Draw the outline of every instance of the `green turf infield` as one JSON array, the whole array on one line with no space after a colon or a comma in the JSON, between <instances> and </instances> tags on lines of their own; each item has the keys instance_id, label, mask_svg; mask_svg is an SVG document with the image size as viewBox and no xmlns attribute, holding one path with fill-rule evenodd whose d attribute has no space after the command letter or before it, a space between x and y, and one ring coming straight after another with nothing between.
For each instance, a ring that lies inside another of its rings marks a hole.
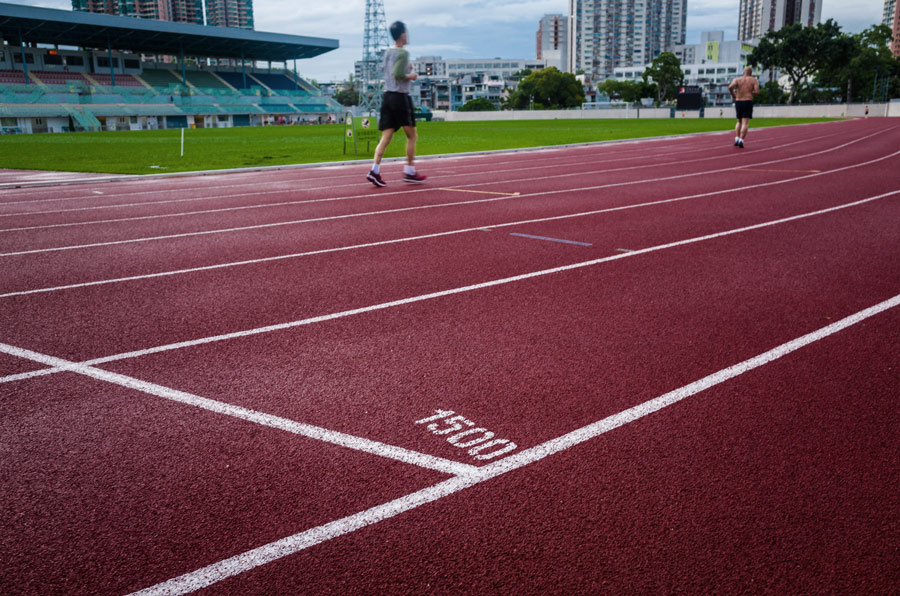
<instances>
[{"instance_id":1,"label":"green turf infield","mask_svg":"<svg viewBox=\"0 0 900 596\"><path fill-rule=\"evenodd\" d=\"M364 142L357 157L351 148L344 155L344 125L322 125L317 126L280 126L221 129L188 129L184 135L184 156L180 157L181 130L19 135L0 136L0 168L131 174L142 174L370 159L375 146L366 154ZM715 131L733 130L734 122L729 119L587 119L472 122L424 122L419 124L418 156L555 145ZM752 143L753 130L764 127L827 121L829 119L753 119L748 142ZM385 157L399 157L404 154L405 136L399 131Z\"/></svg>"}]
</instances>

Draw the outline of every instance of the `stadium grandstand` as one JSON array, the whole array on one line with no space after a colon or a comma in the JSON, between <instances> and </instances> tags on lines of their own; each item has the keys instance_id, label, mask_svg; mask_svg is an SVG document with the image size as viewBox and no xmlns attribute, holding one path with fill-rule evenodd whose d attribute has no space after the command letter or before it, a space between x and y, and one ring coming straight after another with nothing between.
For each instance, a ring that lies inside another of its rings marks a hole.
<instances>
[{"instance_id":1,"label":"stadium grandstand","mask_svg":"<svg viewBox=\"0 0 900 596\"><path fill-rule=\"evenodd\" d=\"M343 107L297 74L297 60L316 56L338 48L338 40L143 19L0 3L0 128L4 134L108 130L143 130L190 127L205 128L329 122L338 120Z\"/></svg>"}]
</instances>

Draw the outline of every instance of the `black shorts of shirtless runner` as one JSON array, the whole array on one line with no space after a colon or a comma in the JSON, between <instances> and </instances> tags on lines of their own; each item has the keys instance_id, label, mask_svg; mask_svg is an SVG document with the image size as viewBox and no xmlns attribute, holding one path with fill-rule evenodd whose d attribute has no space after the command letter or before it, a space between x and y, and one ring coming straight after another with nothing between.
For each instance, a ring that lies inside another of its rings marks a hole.
<instances>
[{"instance_id":1,"label":"black shorts of shirtless runner","mask_svg":"<svg viewBox=\"0 0 900 596\"><path fill-rule=\"evenodd\" d=\"M753 100L736 100L734 103L737 119L752 119L753 115Z\"/></svg>"}]
</instances>

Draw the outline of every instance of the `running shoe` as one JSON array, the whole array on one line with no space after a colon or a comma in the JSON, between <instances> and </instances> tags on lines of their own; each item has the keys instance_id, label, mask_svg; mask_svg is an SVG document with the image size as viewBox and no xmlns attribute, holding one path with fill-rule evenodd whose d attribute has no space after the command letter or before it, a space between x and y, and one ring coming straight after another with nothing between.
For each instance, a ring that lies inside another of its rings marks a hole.
<instances>
[{"instance_id":1,"label":"running shoe","mask_svg":"<svg viewBox=\"0 0 900 596\"><path fill-rule=\"evenodd\" d=\"M370 171L366 177L366 179L376 186L379 187L384 187L387 185L382 178L379 173L375 173L374 171Z\"/></svg>"},{"instance_id":2,"label":"running shoe","mask_svg":"<svg viewBox=\"0 0 900 596\"><path fill-rule=\"evenodd\" d=\"M421 175L417 173L409 174L410 173L405 173L403 178L404 182L412 184L423 184L427 177Z\"/></svg>"},{"instance_id":3,"label":"running shoe","mask_svg":"<svg viewBox=\"0 0 900 596\"><path fill-rule=\"evenodd\" d=\"M744 148L744 143L741 139L737 145L737 146L742 149Z\"/></svg>"}]
</instances>

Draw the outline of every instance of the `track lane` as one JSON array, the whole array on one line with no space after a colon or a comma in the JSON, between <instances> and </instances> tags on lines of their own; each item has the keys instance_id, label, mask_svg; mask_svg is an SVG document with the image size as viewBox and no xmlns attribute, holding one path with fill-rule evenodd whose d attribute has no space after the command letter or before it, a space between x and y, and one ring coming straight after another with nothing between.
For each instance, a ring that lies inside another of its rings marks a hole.
<instances>
[{"instance_id":1,"label":"track lane","mask_svg":"<svg viewBox=\"0 0 900 596\"><path fill-rule=\"evenodd\" d=\"M0 551L16 555L4 558L4 573L0 575L0 591L6 594L126 593L148 583L165 580L173 570L172 558L185 568L200 566L266 543L314 523L323 523L440 481L444 475L196 409L84 377L68 374L50 379L29 381L2 393L3 479L4 498L0 504Z\"/></svg>"},{"instance_id":2,"label":"track lane","mask_svg":"<svg viewBox=\"0 0 900 596\"><path fill-rule=\"evenodd\" d=\"M900 579L896 565L900 503L894 487L900 482L893 447L900 424L894 398L900 386L888 363L900 362L892 332L900 323L896 308L706 392L533 465L366 528L227 579L195 593L204 595L267 594L273 590L301 594L420 593L424 585L431 594L701 593L889 593Z\"/></svg>"},{"instance_id":3,"label":"track lane","mask_svg":"<svg viewBox=\"0 0 900 596\"><path fill-rule=\"evenodd\" d=\"M408 197L421 198L443 187L477 190L483 181L496 185L505 182L514 182L543 189L552 188L555 181L560 188L572 187L569 178L578 178L578 186L590 185L591 179L606 182L626 181L646 175L648 169L658 167L681 174L685 168L697 168L701 171L713 169L730 160L737 165L747 164L747 160L764 163L766 151L777 148L796 154L815 153L826 139L842 138L833 132L806 140L789 139L779 145L747 152L738 153L720 143L669 155L663 159L655 159L647 155L598 161L598 157L573 159L569 154L565 166L570 172L561 174L556 164L542 162L540 166L503 168L493 167L476 172L467 172L444 177L431 175L427 188L411 189L396 185L376 191L360 184L361 193L339 196L345 185L324 188L312 193L291 187L276 191L259 191L256 187L249 192L219 193L203 198L164 198L135 203L114 203L110 205L87 205L30 214L27 209L0 215L0 231L30 226L71 224L132 218L169 218L194 213L198 215L218 213L220 217L232 211L235 217L269 217L268 221L274 221L274 212L287 210L295 213L297 208L325 209L346 209L346 201L367 203L375 197L401 199ZM197 202L207 203L214 198L216 205L211 209L200 205L190 209ZM165 191L158 191L153 195L165 197Z\"/></svg>"},{"instance_id":4,"label":"track lane","mask_svg":"<svg viewBox=\"0 0 900 596\"><path fill-rule=\"evenodd\" d=\"M385 240L384 230L391 232L391 224L397 228L394 238L408 236L408 226L428 225L426 233L440 230L442 222L452 225L460 213L457 208L443 214L442 209L433 210L427 208L419 218L414 212L407 216L403 211L386 224L381 216L371 222L353 218L345 223L339 218L331 227L320 222L312 229L307 225L300 225L300 229L287 229L295 226L280 226L246 231L233 239L231 245L223 247L220 243L208 244L205 234L197 237L195 242L189 242L193 237L174 239L164 247L159 247L155 255L166 255L157 271L176 268L207 265L215 257L220 263L225 250L255 258L265 258L280 254L293 254L299 243L311 250L338 245L348 234L355 235L361 230L370 230L379 236L363 236L362 243ZM0 260L0 266L10 267L17 259L28 258L29 268L12 268L6 280L14 280L15 285L1 290L13 291L25 289L43 276L52 277L64 283L77 271L68 264L70 259L79 255L64 255L51 252L45 257L40 254L15 256ZM146 261L144 248L138 245L132 250L123 250L129 245L112 245L119 250L106 256L91 248L92 258L87 261L79 258L77 262L78 271L94 271L95 278L129 276L137 273L134 264L141 266ZM710 190L710 179L719 179L723 188L727 188L734 173L727 171L714 177L680 179L677 187L657 189L656 197L692 188ZM493 213L510 221L507 213L510 206L505 204L507 196L486 199L474 198L487 210L475 212L474 220L467 214L473 226L487 225L482 215ZM563 201L556 197L551 203L541 199L549 195L536 195L537 202L519 203L528 197L514 197L517 207L532 204L542 209L550 208L552 213L563 213L577 193L569 193ZM643 201L645 197L640 194L649 190L641 184L633 186L613 187L614 195L605 191L602 197L634 197L634 201ZM328 235L321 244L315 240L315 236L323 233ZM759 184L758 174L749 174ZM188 245L178 244L173 240L184 240ZM697 186L688 187L686 181ZM798 174L786 174L794 178ZM282 247L282 242L291 248Z\"/></svg>"},{"instance_id":5,"label":"track lane","mask_svg":"<svg viewBox=\"0 0 900 596\"><path fill-rule=\"evenodd\" d=\"M898 240L897 233L871 233L900 211L900 197L839 212L608 263L582 271L571 271L341 319L107 363L104 368L177 387L199 395L220 394L228 402L445 457L473 463L464 453L413 424L438 409L455 411L524 448L646 400L777 345L897 293L900 267L885 264ZM244 370L244 378L227 380L203 370L215 362L215 370ZM347 417L346 412L366 410L365 418ZM741 276L730 274L736 262L742 264Z\"/></svg>"},{"instance_id":6,"label":"track lane","mask_svg":"<svg viewBox=\"0 0 900 596\"><path fill-rule=\"evenodd\" d=\"M779 193L766 202L755 196L708 197L687 211L698 215L685 217L680 206L655 206L650 213L628 210L570 220L467 233L424 241L371 247L359 252L337 252L305 258L271 262L105 286L94 286L59 292L2 298L7 307L0 317L11 330L9 342L76 361L175 341L314 316L469 284L618 253L616 249L632 249L741 226L848 202L846 198L860 197L858 187L873 176L865 169L841 176L833 194L802 188L785 201ZM512 230L571 239L596 241L599 254L574 247L509 237ZM871 182L874 193L886 190ZM721 209L725 218L709 217Z\"/></svg>"}]
</instances>

